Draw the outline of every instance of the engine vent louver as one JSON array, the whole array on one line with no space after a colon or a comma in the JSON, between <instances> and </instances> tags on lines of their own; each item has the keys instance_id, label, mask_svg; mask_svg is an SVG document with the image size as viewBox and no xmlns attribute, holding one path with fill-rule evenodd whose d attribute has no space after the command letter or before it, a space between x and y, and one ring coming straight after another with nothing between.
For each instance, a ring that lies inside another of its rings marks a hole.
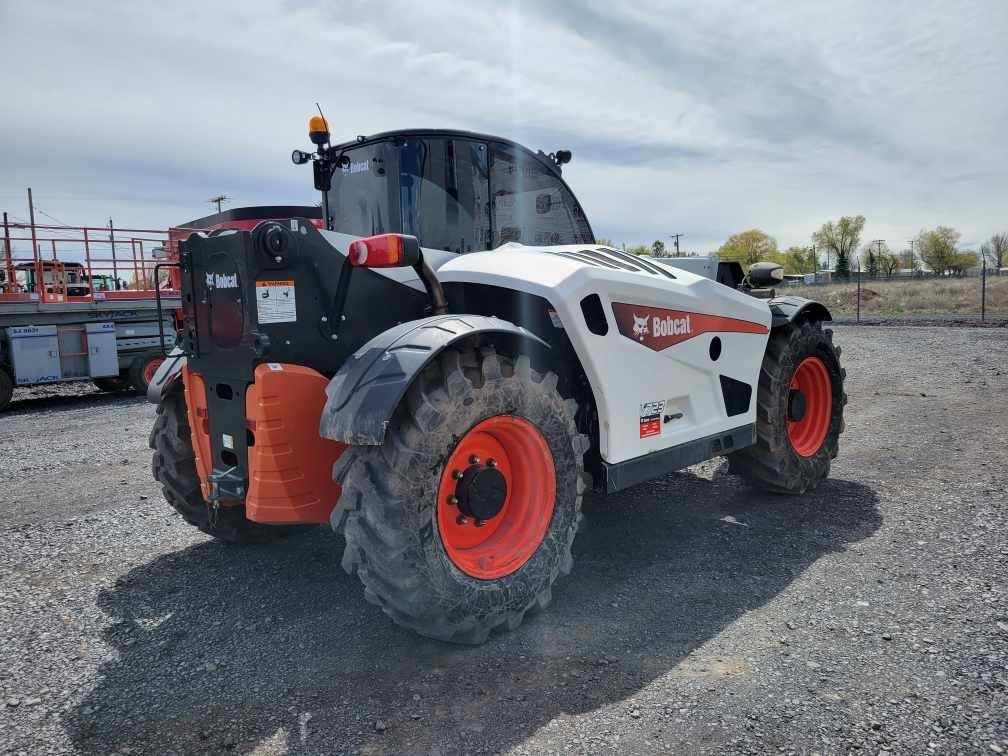
<instances>
[{"instance_id":1,"label":"engine vent louver","mask_svg":"<svg viewBox=\"0 0 1008 756\"><path fill-rule=\"evenodd\" d=\"M548 253L597 267L663 276L670 279L676 279L673 273L662 266L628 253L608 247L597 247L574 251L560 250L547 250Z\"/></svg>"}]
</instances>

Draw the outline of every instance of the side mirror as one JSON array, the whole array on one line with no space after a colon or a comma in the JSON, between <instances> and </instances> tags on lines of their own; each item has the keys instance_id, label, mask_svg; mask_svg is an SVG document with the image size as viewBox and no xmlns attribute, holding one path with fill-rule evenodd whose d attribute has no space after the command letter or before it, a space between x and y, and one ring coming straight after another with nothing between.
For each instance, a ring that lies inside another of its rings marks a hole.
<instances>
[{"instance_id":1,"label":"side mirror","mask_svg":"<svg viewBox=\"0 0 1008 756\"><path fill-rule=\"evenodd\" d=\"M783 280L784 276L784 270L782 266L776 263L770 262L758 262L750 266L749 273L750 284L754 287L760 288L773 286Z\"/></svg>"}]
</instances>

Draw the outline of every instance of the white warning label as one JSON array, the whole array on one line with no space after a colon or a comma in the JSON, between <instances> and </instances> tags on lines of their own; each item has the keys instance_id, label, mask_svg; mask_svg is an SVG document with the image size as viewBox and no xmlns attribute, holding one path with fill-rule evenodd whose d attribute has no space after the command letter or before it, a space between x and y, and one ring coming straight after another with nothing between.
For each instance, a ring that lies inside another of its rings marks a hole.
<instances>
[{"instance_id":1,"label":"white warning label","mask_svg":"<svg viewBox=\"0 0 1008 756\"><path fill-rule=\"evenodd\" d=\"M258 320L260 324L269 323L296 322L296 307L295 286L293 280L262 280L256 282L256 296Z\"/></svg>"}]
</instances>

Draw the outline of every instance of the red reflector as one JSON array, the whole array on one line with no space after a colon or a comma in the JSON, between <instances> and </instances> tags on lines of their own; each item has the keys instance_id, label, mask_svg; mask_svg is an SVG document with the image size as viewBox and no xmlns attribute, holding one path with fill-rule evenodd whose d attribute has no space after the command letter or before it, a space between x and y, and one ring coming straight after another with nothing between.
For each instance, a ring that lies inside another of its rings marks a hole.
<instances>
[{"instance_id":1,"label":"red reflector","mask_svg":"<svg viewBox=\"0 0 1008 756\"><path fill-rule=\"evenodd\" d=\"M384 234L353 241L349 246L348 257L351 265L375 268L384 267L395 267L401 265L404 259L404 240L402 236L397 234Z\"/></svg>"}]
</instances>

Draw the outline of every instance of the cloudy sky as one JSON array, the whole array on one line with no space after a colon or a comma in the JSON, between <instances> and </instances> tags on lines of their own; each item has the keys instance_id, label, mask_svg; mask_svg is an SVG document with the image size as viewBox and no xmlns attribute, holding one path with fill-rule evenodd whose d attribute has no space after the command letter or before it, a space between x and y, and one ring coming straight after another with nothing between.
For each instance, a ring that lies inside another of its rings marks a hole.
<instances>
[{"instance_id":1,"label":"cloudy sky","mask_svg":"<svg viewBox=\"0 0 1008 756\"><path fill-rule=\"evenodd\" d=\"M32 186L40 210L68 223L99 223L112 214L118 224L161 228L210 213L206 198L224 192L236 205L315 202L308 169L290 165L290 149L306 146L305 121L320 100L337 139L400 127L439 126L491 132L549 151L571 147L575 159L564 171L599 236L629 243L647 242L679 231L685 248L708 251L734 232L756 226L774 235L782 245L803 244L822 221L845 214L866 214L865 239L884 238L896 250L923 227L956 226L969 247L1008 225L1008 1L970 1L688 2L380 2L141 2L119 3L0 0L0 52L4 74L0 126L0 209L26 217L25 186Z\"/></svg>"}]
</instances>

